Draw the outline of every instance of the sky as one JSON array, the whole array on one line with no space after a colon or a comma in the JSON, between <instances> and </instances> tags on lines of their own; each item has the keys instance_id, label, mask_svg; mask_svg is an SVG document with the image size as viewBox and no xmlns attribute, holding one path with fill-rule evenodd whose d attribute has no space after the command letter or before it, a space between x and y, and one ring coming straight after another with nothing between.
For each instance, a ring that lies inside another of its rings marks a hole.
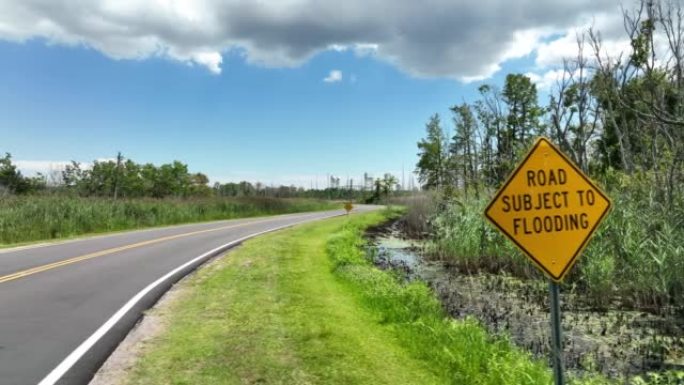
<instances>
[{"instance_id":1,"label":"sky","mask_svg":"<svg viewBox=\"0 0 684 385\"><path fill-rule=\"evenodd\" d=\"M8 152L26 176L58 169L71 160L85 163L112 158L119 152L136 162L160 164L178 160L188 164L191 171L207 173L212 183L245 180L265 183L325 187L327 174L359 180L365 171L377 177L388 171L407 182L417 160L416 142L425 134L425 124L431 115L439 112L446 130L452 128L449 106L476 99L481 84L502 84L507 73L525 73L539 85L541 103L553 85L563 58L576 53L576 35L590 26L600 31L607 50L615 53L628 47L622 28L621 9L631 4L609 0L484 0L473 2L446 0L411 1L375 0L318 1L314 0L247 1L241 0L0 0L0 152Z\"/></svg>"}]
</instances>

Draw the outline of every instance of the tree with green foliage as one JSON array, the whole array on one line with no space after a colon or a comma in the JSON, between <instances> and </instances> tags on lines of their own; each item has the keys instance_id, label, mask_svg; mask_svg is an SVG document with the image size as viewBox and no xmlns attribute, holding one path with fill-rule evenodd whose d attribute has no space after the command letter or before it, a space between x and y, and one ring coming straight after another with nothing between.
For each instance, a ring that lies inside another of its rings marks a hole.
<instances>
[{"instance_id":1,"label":"tree with green foliage","mask_svg":"<svg viewBox=\"0 0 684 385\"><path fill-rule=\"evenodd\" d=\"M12 193L20 194L26 192L28 186L20 171L17 168L11 161L11 154L6 153L4 157L0 159L0 186Z\"/></svg>"},{"instance_id":2,"label":"tree with green foliage","mask_svg":"<svg viewBox=\"0 0 684 385\"><path fill-rule=\"evenodd\" d=\"M65 166L64 170L61 173L61 179L63 186L69 189L76 189L80 188L83 179L87 177L86 175L86 171L81 168L81 164L78 162L72 160L71 164Z\"/></svg>"},{"instance_id":3,"label":"tree with green foliage","mask_svg":"<svg viewBox=\"0 0 684 385\"><path fill-rule=\"evenodd\" d=\"M463 191L467 199L469 189L473 187L477 196L479 196L478 163L478 157L476 135L478 131L477 123L471 108L468 104L464 103L460 105L451 107L454 117L455 133L450 144L449 148L451 164L454 170L460 169Z\"/></svg>"},{"instance_id":4,"label":"tree with green foliage","mask_svg":"<svg viewBox=\"0 0 684 385\"><path fill-rule=\"evenodd\" d=\"M201 173L194 173L189 176L189 184L188 189L185 194L189 196L210 196L212 193L212 189L208 186L209 182L209 178L205 174Z\"/></svg>"},{"instance_id":5,"label":"tree with green foliage","mask_svg":"<svg viewBox=\"0 0 684 385\"><path fill-rule=\"evenodd\" d=\"M419 180L425 189L432 189L444 187L450 184L448 164L448 149L447 138L441 125L439 114L434 114L426 125L427 134L425 138L418 142L419 154L418 152L419 159L416 170L419 176Z\"/></svg>"},{"instance_id":6,"label":"tree with green foliage","mask_svg":"<svg viewBox=\"0 0 684 385\"><path fill-rule=\"evenodd\" d=\"M46 188L46 178L40 173L33 177L24 177L11 160L11 154L6 153L4 157L0 159L0 194L2 194L4 189L7 192L14 194L23 194L32 193Z\"/></svg>"},{"instance_id":7,"label":"tree with green foliage","mask_svg":"<svg viewBox=\"0 0 684 385\"><path fill-rule=\"evenodd\" d=\"M490 186L497 186L505 177L502 172L502 154L499 150L499 145L502 141L505 123L504 104L500 92L494 87L490 85L483 85L478 88L481 98L475 102L474 107L477 114L477 118L482 128L481 153L481 168L485 185Z\"/></svg>"},{"instance_id":8,"label":"tree with green foliage","mask_svg":"<svg viewBox=\"0 0 684 385\"><path fill-rule=\"evenodd\" d=\"M95 161L90 169L85 169L77 162L67 165L62 173L62 182L65 188L83 196L114 197L112 198L122 197L126 198L149 197L159 198L172 197L207 196L212 194L212 190L208 185L209 181L207 176L201 173L189 173L187 165L178 161L158 166L151 164L139 164L129 159L125 160L121 157L114 161Z\"/></svg>"},{"instance_id":9,"label":"tree with green foliage","mask_svg":"<svg viewBox=\"0 0 684 385\"><path fill-rule=\"evenodd\" d=\"M544 111L538 104L536 86L529 77L522 74L507 74L504 87L502 94L503 100L507 106L506 129L505 134L501 136L502 141L500 144L502 152L506 161L513 161L520 150L526 147L533 137L544 133L544 127L540 121Z\"/></svg>"},{"instance_id":10,"label":"tree with green foliage","mask_svg":"<svg viewBox=\"0 0 684 385\"><path fill-rule=\"evenodd\" d=\"M393 175L389 173L385 173L381 182L382 186L382 191L386 198L388 198L393 190L397 187L398 181L398 179Z\"/></svg>"},{"instance_id":11,"label":"tree with green foliage","mask_svg":"<svg viewBox=\"0 0 684 385\"><path fill-rule=\"evenodd\" d=\"M630 175L645 174L653 178L653 190L651 194L670 208L682 204L682 187L684 181L684 48L684 7L680 2L642 1L636 11L624 11L624 24L632 49L629 54L615 57L607 54L603 47L600 34L590 30L590 40L596 63L595 86L593 90L604 111L601 116L604 129L596 144L599 155L594 163L599 170L613 168ZM656 38L661 42L656 50Z\"/></svg>"},{"instance_id":12,"label":"tree with green foliage","mask_svg":"<svg viewBox=\"0 0 684 385\"><path fill-rule=\"evenodd\" d=\"M129 198L142 197L146 195L145 188L145 182L141 173L141 165L140 165L129 159L127 159L120 167L121 186L120 187L122 196Z\"/></svg>"}]
</instances>

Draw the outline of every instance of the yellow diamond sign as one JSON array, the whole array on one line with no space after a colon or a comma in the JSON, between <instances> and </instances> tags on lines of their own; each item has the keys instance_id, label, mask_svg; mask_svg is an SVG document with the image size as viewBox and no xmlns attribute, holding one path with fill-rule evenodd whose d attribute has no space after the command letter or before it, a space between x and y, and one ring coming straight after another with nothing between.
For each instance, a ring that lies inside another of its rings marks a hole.
<instances>
[{"instance_id":1,"label":"yellow diamond sign","mask_svg":"<svg viewBox=\"0 0 684 385\"><path fill-rule=\"evenodd\" d=\"M607 213L611 205L609 198L577 167L557 148L547 138L539 138L520 165L516 168L485 210L485 216L529 257L551 278L556 281L561 281L586 245L589 239Z\"/></svg>"}]
</instances>

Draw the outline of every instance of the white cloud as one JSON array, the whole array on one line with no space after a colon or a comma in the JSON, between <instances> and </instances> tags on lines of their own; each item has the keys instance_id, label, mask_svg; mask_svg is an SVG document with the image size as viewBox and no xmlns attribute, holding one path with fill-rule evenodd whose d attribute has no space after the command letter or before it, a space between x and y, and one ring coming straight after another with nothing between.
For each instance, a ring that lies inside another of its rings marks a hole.
<instances>
[{"instance_id":1,"label":"white cloud","mask_svg":"<svg viewBox=\"0 0 684 385\"><path fill-rule=\"evenodd\" d=\"M368 43L356 43L358 44L354 44L353 48L355 53L360 56L368 56L376 54L379 48L378 44Z\"/></svg>"},{"instance_id":2,"label":"white cloud","mask_svg":"<svg viewBox=\"0 0 684 385\"><path fill-rule=\"evenodd\" d=\"M327 50L350 50L359 55L368 55L393 64L405 72L418 77L444 77L469 80L486 78L499 70L504 61L528 55L538 49L543 50L539 64L549 63L564 46L542 43L550 34L574 28L588 20L620 15L618 0L545 0L483 0L475 2L458 2L451 0L433 0L428 3L412 2L349 0L342 2L307 0L262 1L240 0L28 0L18 1L0 0L0 39L21 42L38 38L53 44L91 47L114 59L140 60L151 57L163 57L204 67L216 74L220 73L224 55L238 53L249 63L271 67L290 67L300 65L318 53Z\"/></svg>"},{"instance_id":3,"label":"white cloud","mask_svg":"<svg viewBox=\"0 0 684 385\"><path fill-rule=\"evenodd\" d=\"M537 89L544 92L548 92L552 90L563 78L565 71L562 69L551 69L539 74L530 72L525 74L527 76L537 85Z\"/></svg>"},{"instance_id":4,"label":"white cloud","mask_svg":"<svg viewBox=\"0 0 684 385\"><path fill-rule=\"evenodd\" d=\"M240 171L225 175L210 176L211 182L227 183L231 182L236 183L243 181L247 181L253 184L258 182L268 186L289 186L293 185L297 187L303 187L307 189L313 187L326 188L327 178L326 174L283 174L276 175L265 173L245 171L239 172Z\"/></svg>"},{"instance_id":5,"label":"white cloud","mask_svg":"<svg viewBox=\"0 0 684 385\"><path fill-rule=\"evenodd\" d=\"M539 44L536 50L536 58L535 63L538 68L543 69L551 67L561 67L564 58L572 60L576 58L579 50L578 39L584 34L585 42L583 46L583 56L588 59L592 59L595 55L589 41L587 32L590 28L599 33L602 41L602 54L615 58L623 52L628 52L630 48L629 40L625 34L622 14L618 12L594 15L582 19L575 25L560 32L556 38Z\"/></svg>"},{"instance_id":6,"label":"white cloud","mask_svg":"<svg viewBox=\"0 0 684 385\"><path fill-rule=\"evenodd\" d=\"M65 169L67 165L71 165L73 161L57 160L13 160L12 162L23 175L28 176L34 176L40 173L47 176L55 173L59 173ZM92 161L87 162L78 162L82 170L89 170L94 166ZM103 158L98 158L93 162L116 162L116 158L107 157L109 158L101 157Z\"/></svg>"},{"instance_id":7,"label":"white cloud","mask_svg":"<svg viewBox=\"0 0 684 385\"><path fill-rule=\"evenodd\" d=\"M192 60L198 63L198 64L206 66L212 73L217 74L221 74L221 69L222 57L220 53L216 52L198 52L192 55Z\"/></svg>"},{"instance_id":8,"label":"white cloud","mask_svg":"<svg viewBox=\"0 0 684 385\"><path fill-rule=\"evenodd\" d=\"M102 163L107 162L116 162L117 160L117 158L109 157L105 157L101 158L98 158L94 161ZM125 162L125 157L124 160Z\"/></svg>"},{"instance_id":9,"label":"white cloud","mask_svg":"<svg viewBox=\"0 0 684 385\"><path fill-rule=\"evenodd\" d=\"M334 83L341 82L343 78L343 76L342 71L338 70L331 70L328 75L328 76L323 79L323 82L330 83Z\"/></svg>"},{"instance_id":10,"label":"white cloud","mask_svg":"<svg viewBox=\"0 0 684 385\"><path fill-rule=\"evenodd\" d=\"M525 30L515 31L513 34L513 38L511 42L509 42L508 46L501 56L501 61L507 61L505 60L520 58L528 55L535 51L539 46L543 38L550 36L556 32L558 32L550 28L532 28Z\"/></svg>"},{"instance_id":11,"label":"white cloud","mask_svg":"<svg viewBox=\"0 0 684 385\"><path fill-rule=\"evenodd\" d=\"M331 44L328 48L330 50L338 52L344 52L348 50L348 47L344 45L335 44Z\"/></svg>"},{"instance_id":12,"label":"white cloud","mask_svg":"<svg viewBox=\"0 0 684 385\"><path fill-rule=\"evenodd\" d=\"M40 161L36 160L13 160L13 163L21 173L25 176L31 177L35 176L39 173L50 178L61 173L65 168L66 166L71 164L71 161L55 160ZM89 163L87 164L82 164L82 168L89 168L93 166Z\"/></svg>"},{"instance_id":13,"label":"white cloud","mask_svg":"<svg viewBox=\"0 0 684 385\"><path fill-rule=\"evenodd\" d=\"M619 59L625 60L631 49L630 42L625 33L622 12L613 12L588 16L583 18L575 25L555 34L554 38L548 39L538 44L535 49L536 54L534 70L525 74L536 83L539 90L547 92L551 91L564 76L570 76L563 71L565 59L572 69L578 57L579 49L578 40L585 39L582 48L582 55L588 64L587 71L592 71L596 64L595 52L590 43L588 32L590 28L600 35L601 49L600 55L604 61L607 57L612 61ZM656 35L656 45L663 39ZM573 76L578 76L579 72L575 72Z\"/></svg>"}]
</instances>

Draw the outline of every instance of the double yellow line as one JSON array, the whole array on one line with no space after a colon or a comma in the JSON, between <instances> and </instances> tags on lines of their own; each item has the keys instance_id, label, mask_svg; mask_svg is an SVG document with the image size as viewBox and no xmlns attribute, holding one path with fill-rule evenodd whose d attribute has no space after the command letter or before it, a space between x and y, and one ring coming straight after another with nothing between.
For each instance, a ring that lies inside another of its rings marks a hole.
<instances>
[{"instance_id":1,"label":"double yellow line","mask_svg":"<svg viewBox=\"0 0 684 385\"><path fill-rule=\"evenodd\" d=\"M87 260L123 251L163 242L190 236L229 229L268 221L273 219L266 219L246 223L190 232L163 237L122 246L103 250L47 264L12 273L4 276L0 276L0 283L4 283L60 267Z\"/></svg>"}]
</instances>

